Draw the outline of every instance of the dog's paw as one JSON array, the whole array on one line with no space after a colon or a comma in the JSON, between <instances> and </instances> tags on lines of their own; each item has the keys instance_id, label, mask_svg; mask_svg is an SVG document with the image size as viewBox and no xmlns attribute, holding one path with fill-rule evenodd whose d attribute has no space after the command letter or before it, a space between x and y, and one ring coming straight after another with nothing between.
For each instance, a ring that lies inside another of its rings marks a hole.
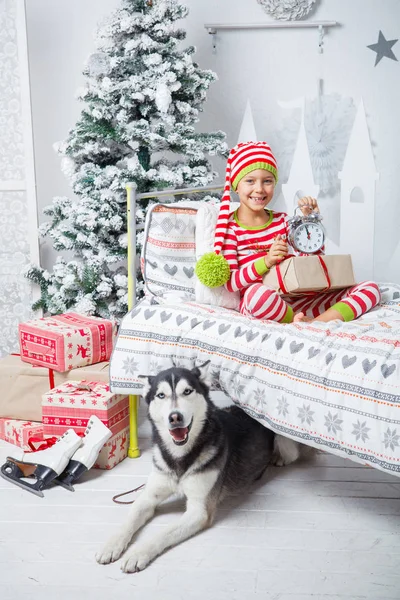
<instances>
[{"instance_id":1,"label":"dog's paw","mask_svg":"<svg viewBox=\"0 0 400 600\"><path fill-rule=\"evenodd\" d=\"M145 569L154 558L151 554L148 549L144 548L136 547L138 548L133 548L131 552L124 558L121 564L121 570L126 573L132 573L141 571Z\"/></svg>"},{"instance_id":2,"label":"dog's paw","mask_svg":"<svg viewBox=\"0 0 400 600\"><path fill-rule=\"evenodd\" d=\"M271 463L272 466L281 467L285 466L286 463L285 463L283 458L279 455L277 454L275 454L272 456Z\"/></svg>"},{"instance_id":3,"label":"dog's paw","mask_svg":"<svg viewBox=\"0 0 400 600\"><path fill-rule=\"evenodd\" d=\"M272 465L279 467L286 466L298 460L300 456L300 452L301 444L293 440L278 435L275 437L274 448L274 452L271 461Z\"/></svg>"},{"instance_id":4,"label":"dog's paw","mask_svg":"<svg viewBox=\"0 0 400 600\"><path fill-rule=\"evenodd\" d=\"M115 561L119 559L122 554L125 550L127 546L126 540L120 536L113 536L106 544L101 551L97 553L95 557L97 562L100 564L108 564Z\"/></svg>"}]
</instances>

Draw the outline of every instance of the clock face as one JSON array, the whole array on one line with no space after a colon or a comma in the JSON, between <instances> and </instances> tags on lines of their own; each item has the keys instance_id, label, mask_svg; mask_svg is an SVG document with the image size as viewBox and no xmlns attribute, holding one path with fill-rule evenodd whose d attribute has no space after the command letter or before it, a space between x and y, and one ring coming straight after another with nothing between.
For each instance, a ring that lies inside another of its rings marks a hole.
<instances>
[{"instance_id":1,"label":"clock face","mask_svg":"<svg viewBox=\"0 0 400 600\"><path fill-rule=\"evenodd\" d=\"M316 252L321 249L324 243L324 234L322 228L319 223L306 222L299 225L295 230L293 238L296 249L302 252L311 254Z\"/></svg>"}]
</instances>

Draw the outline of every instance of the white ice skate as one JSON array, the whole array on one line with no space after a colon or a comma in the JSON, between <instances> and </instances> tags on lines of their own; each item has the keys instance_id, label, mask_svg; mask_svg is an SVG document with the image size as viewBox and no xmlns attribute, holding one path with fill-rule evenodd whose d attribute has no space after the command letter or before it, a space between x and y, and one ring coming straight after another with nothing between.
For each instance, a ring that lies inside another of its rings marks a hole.
<instances>
[{"instance_id":1,"label":"white ice skate","mask_svg":"<svg viewBox=\"0 0 400 600\"><path fill-rule=\"evenodd\" d=\"M47 486L62 473L68 464L70 459L82 444L82 438L76 434L75 430L69 429L50 447L45 449L34 452L24 452L21 459L17 459L12 457L7 457L6 462L0 467L0 473L3 478L39 496L43 497L43 488ZM37 479L32 485L23 479L33 476Z\"/></svg>"},{"instance_id":2,"label":"white ice skate","mask_svg":"<svg viewBox=\"0 0 400 600\"><path fill-rule=\"evenodd\" d=\"M110 438L112 434L111 430L107 428L97 416L92 415L89 420L81 445L72 457L63 473L54 481L69 490L74 491L72 484L76 481L87 471L92 467L106 441Z\"/></svg>"}]
</instances>

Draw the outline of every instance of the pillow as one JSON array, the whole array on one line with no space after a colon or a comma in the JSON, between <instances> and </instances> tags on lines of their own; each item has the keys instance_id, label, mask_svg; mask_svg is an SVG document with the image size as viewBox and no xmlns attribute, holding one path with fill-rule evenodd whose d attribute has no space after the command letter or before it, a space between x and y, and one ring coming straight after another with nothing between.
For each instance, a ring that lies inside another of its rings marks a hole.
<instances>
[{"instance_id":1,"label":"pillow","mask_svg":"<svg viewBox=\"0 0 400 600\"><path fill-rule=\"evenodd\" d=\"M197 208L198 202L182 202L177 204L156 204L148 211L146 221L142 251L142 270L145 283L146 295L161 297L178 297L193 301L195 297L195 277L194 270L196 261L195 246L195 233Z\"/></svg>"},{"instance_id":2,"label":"pillow","mask_svg":"<svg viewBox=\"0 0 400 600\"><path fill-rule=\"evenodd\" d=\"M199 206L197 213L195 238L196 248L196 260L199 260L205 253L214 251L214 235L219 209L219 204L209 203L202 202ZM231 309L238 310L240 301L240 292L230 292L223 286L216 288L209 288L205 286L195 277L195 293L196 301L200 303L213 305ZM240 205L238 203L231 203L232 212Z\"/></svg>"}]
</instances>

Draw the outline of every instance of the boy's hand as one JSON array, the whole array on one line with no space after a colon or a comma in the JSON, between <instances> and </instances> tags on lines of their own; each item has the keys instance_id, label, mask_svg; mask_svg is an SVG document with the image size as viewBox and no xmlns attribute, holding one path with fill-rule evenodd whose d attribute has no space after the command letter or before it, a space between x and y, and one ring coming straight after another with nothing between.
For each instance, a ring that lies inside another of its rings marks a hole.
<instances>
[{"instance_id":1,"label":"boy's hand","mask_svg":"<svg viewBox=\"0 0 400 600\"><path fill-rule=\"evenodd\" d=\"M268 253L265 257L265 263L268 268L269 269L276 264L280 262L287 256L288 252L288 245L286 241L282 239L281 235L278 235L271 246Z\"/></svg>"},{"instance_id":2,"label":"boy's hand","mask_svg":"<svg viewBox=\"0 0 400 600\"><path fill-rule=\"evenodd\" d=\"M304 216L307 216L313 212L320 212L319 209L318 204L316 199L308 196L305 196L298 200L298 205L301 210L301 211Z\"/></svg>"}]
</instances>

